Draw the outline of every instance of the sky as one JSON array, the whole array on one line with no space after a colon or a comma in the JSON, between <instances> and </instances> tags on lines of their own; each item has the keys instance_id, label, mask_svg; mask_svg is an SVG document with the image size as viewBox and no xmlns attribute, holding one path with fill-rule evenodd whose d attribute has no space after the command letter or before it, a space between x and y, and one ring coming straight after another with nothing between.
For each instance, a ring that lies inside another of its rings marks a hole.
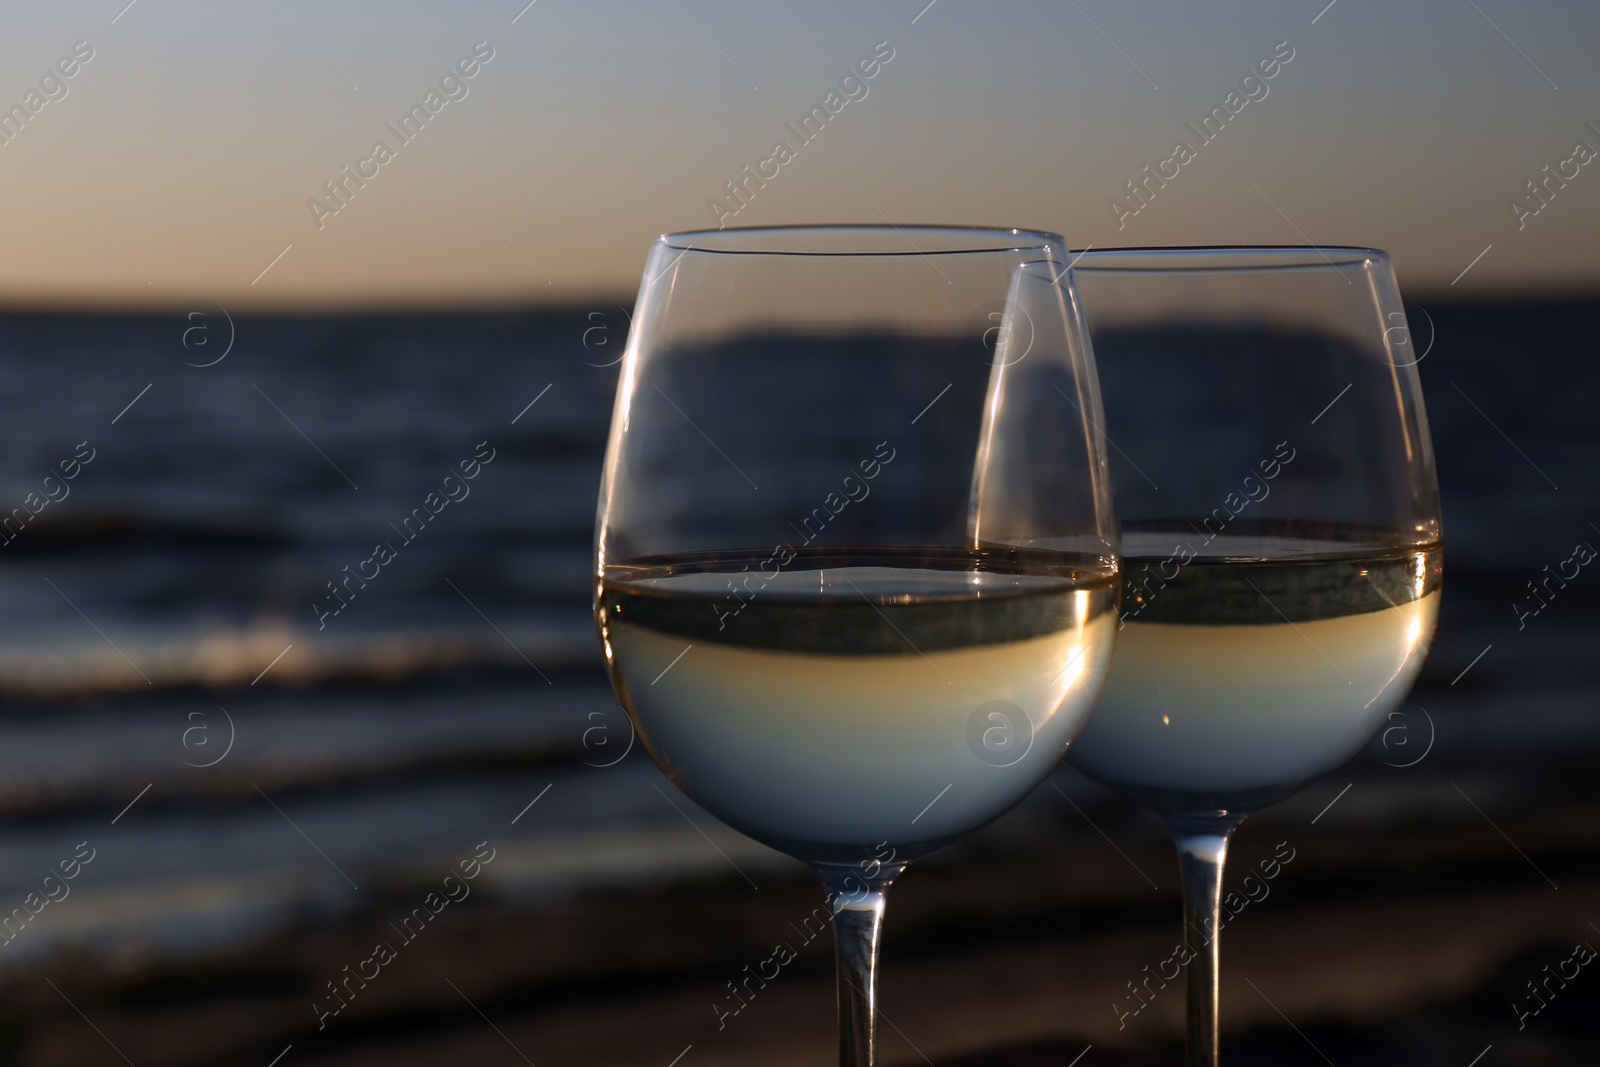
<instances>
[{"instance_id":1,"label":"sky","mask_svg":"<svg viewBox=\"0 0 1600 1067\"><path fill-rule=\"evenodd\" d=\"M1575 0L1519 5L1506 0L1265 0L1195 4L1069 0L741 3L734 0L487 0L330 4L299 0L76 0L0 9L0 107L13 108L0 148L0 305L175 305L198 299L259 308L504 305L632 296L651 240L662 232L711 226L838 222L1000 225L1056 230L1074 247L1210 244L1357 244L1388 249L1407 292L1500 293L1594 292L1600 285L1600 168L1574 146L1600 147L1600 6ZM724 188L746 168L770 176L738 202ZM407 141L388 128L420 103L428 122ZM793 129L817 105L830 117L807 141ZM1216 108L1228 120L1206 141L1191 128ZM1126 191L1150 167L1142 204ZM1526 187L1551 173L1543 202ZM344 179L341 201L324 188Z\"/></svg>"}]
</instances>

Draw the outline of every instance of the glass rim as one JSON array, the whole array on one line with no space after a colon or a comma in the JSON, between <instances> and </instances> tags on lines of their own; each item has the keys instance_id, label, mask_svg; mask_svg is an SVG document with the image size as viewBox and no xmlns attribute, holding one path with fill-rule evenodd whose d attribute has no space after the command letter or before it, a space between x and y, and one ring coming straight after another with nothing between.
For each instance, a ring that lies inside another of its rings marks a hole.
<instances>
[{"instance_id":1,"label":"glass rim","mask_svg":"<svg viewBox=\"0 0 1600 1067\"><path fill-rule=\"evenodd\" d=\"M1054 232L1021 228L927 224L808 224L692 230L660 234L657 245L683 253L693 252L722 255L849 257L881 257L937 256L1045 251L1052 261L1066 250L1065 238ZM832 234L842 245L852 240L865 243L880 239L881 247L804 247L809 243L820 243Z\"/></svg>"},{"instance_id":2,"label":"glass rim","mask_svg":"<svg viewBox=\"0 0 1600 1067\"><path fill-rule=\"evenodd\" d=\"M1373 262L1387 266L1391 256L1384 250L1365 246L1325 245L1200 245L1196 246L1136 246L1120 248L1089 248L1069 251L1069 265L1073 271L1088 273L1110 273L1251 272L1285 270L1329 269L1366 265Z\"/></svg>"}]
</instances>

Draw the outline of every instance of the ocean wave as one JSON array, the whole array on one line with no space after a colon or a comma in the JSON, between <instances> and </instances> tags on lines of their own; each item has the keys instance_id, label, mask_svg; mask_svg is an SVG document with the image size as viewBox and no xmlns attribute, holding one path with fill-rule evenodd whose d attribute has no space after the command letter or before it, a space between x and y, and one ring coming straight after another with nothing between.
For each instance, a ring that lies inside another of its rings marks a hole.
<instances>
[{"instance_id":1,"label":"ocean wave","mask_svg":"<svg viewBox=\"0 0 1600 1067\"><path fill-rule=\"evenodd\" d=\"M66 701L118 695L189 689L227 690L253 686L300 687L328 684L391 684L433 674L489 669L539 676L596 670L601 659L594 632L583 626L508 628L503 635L485 627L411 627L357 634L322 634L274 623L258 627L165 635L117 643L10 640L0 652L0 700Z\"/></svg>"}]
</instances>

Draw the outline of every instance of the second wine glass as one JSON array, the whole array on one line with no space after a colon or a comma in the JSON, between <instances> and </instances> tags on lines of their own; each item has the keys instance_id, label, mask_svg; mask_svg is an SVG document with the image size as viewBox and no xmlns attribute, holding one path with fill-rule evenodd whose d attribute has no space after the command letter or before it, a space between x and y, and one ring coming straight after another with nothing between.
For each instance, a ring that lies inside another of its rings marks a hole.
<instances>
[{"instance_id":1,"label":"second wine glass","mask_svg":"<svg viewBox=\"0 0 1600 1067\"><path fill-rule=\"evenodd\" d=\"M1161 813L1175 835L1184 882L1190 1067L1216 1066L1222 873L1230 835L1248 813L1285 799L1365 746L1407 694L1424 660L1437 615L1441 577L1440 518L1433 459L1413 349L1388 257L1375 249L1224 248L1094 251L1078 257L1074 270L1099 360L1126 560L1118 657L1094 717L1070 755L1074 767Z\"/></svg>"},{"instance_id":2,"label":"second wine glass","mask_svg":"<svg viewBox=\"0 0 1600 1067\"><path fill-rule=\"evenodd\" d=\"M596 615L614 685L649 753L676 786L729 825L812 866L826 887L837 949L841 1064L866 1067L874 1061L875 967L886 890L908 863L993 819L1023 798L1056 766L1099 692L1114 641L1118 559L1104 455L1088 425L1100 405L1059 237L1022 231L943 228L838 227L711 231L662 237L650 255L622 368L600 496L596 546Z\"/></svg>"}]
</instances>

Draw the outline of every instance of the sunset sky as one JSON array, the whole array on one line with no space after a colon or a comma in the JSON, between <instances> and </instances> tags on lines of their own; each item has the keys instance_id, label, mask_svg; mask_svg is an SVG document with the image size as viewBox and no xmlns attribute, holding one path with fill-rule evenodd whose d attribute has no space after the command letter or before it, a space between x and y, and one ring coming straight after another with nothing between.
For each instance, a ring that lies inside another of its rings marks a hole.
<instances>
[{"instance_id":1,"label":"sunset sky","mask_svg":"<svg viewBox=\"0 0 1600 1067\"><path fill-rule=\"evenodd\" d=\"M633 293L650 239L662 231L716 225L713 197L733 211L724 183L790 149L730 223L875 222L1011 225L1060 231L1073 246L1246 243L1375 245L1392 251L1404 287L1416 291L1463 292L1593 290L1600 285L1600 167L1573 153L1578 141L1600 150L1600 6L1575 0L1518 6L1505 0L1358 0L1185 4L939 0L771 5L718 0L467 0L450 4L77 0L0 12L0 106L10 110L0 154L4 225L0 304L173 304L201 298L246 306L425 305L557 301ZM1110 203L1146 167L1173 175L1137 213L1118 218ZM1549 166L1553 199L1520 222L1509 203ZM442 103L409 143L388 130L432 89ZM836 113L809 143L789 129L833 90ZM347 168L370 175L338 211L323 187ZM1190 130L1216 107L1230 118L1210 143ZM446 76L483 41L473 77ZM872 78L840 82L878 47ZM1293 57L1241 88L1275 52ZM55 65L82 40L87 61ZM1194 158L1167 164L1181 139ZM380 139L393 158L373 159Z\"/></svg>"}]
</instances>

